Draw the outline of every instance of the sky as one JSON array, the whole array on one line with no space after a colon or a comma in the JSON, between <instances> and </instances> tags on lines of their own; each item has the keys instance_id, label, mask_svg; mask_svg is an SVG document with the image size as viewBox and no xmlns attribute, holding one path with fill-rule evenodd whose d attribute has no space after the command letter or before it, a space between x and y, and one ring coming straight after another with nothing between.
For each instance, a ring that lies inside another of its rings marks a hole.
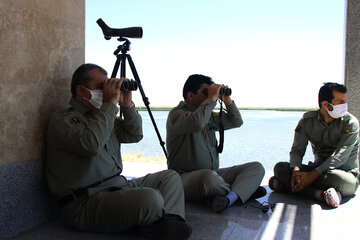
<instances>
[{"instance_id":1,"label":"sky","mask_svg":"<svg viewBox=\"0 0 360 240\"><path fill-rule=\"evenodd\" d=\"M113 53L121 43L114 37L106 41L100 28L95 21L101 17L107 25L112 28L142 27L144 36L140 39L130 38L131 46L130 53L151 107L162 106L176 106L182 99L182 87L190 74L202 74L211 77L216 83L228 85L232 90L232 98L239 107L266 107L317 108L317 92L324 82L333 82L344 83L344 54L345 0L185 0L177 1L155 0L134 0L130 1L116 0L86 0L85 47L85 61L98 64L106 69L110 78L116 59ZM133 94L133 100L137 106L145 106L140 92L136 90ZM125 76L130 79L133 77L129 68Z\"/></svg>"}]
</instances>

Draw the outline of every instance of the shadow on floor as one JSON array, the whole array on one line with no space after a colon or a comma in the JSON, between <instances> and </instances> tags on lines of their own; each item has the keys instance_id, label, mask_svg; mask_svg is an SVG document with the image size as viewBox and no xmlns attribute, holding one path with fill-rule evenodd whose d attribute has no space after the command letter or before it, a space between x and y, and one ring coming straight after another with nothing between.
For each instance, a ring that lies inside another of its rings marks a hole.
<instances>
[{"instance_id":1,"label":"shadow on floor","mask_svg":"<svg viewBox=\"0 0 360 240\"><path fill-rule=\"evenodd\" d=\"M190 239L194 240L207 239L225 239L229 240L250 239L338 239L354 238L350 234L357 227L356 223L360 206L360 199L356 197L346 198L343 204L336 209L332 209L327 211L317 202L305 199L292 195L272 192L267 185L268 194L262 198L248 202L240 206L235 205L219 214L213 212L206 207L199 204L191 203L186 203L186 214L187 220L193 229L193 233ZM135 230L119 234L102 234L78 232L65 228L62 224L60 220L55 220L23 234L11 239L22 240L28 240L32 239L45 240L45 239L64 240L87 239L92 240L103 239L101 240L114 239L141 239ZM251 206L260 206L262 202L276 203L274 210L269 209L268 213L263 213L259 208Z\"/></svg>"}]
</instances>

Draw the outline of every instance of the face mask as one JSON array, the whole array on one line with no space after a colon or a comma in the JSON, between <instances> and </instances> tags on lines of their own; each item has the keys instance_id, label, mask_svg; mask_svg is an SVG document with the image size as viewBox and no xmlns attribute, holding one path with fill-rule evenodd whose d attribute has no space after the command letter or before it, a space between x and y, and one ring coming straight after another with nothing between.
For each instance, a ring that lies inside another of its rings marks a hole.
<instances>
[{"instance_id":1,"label":"face mask","mask_svg":"<svg viewBox=\"0 0 360 240\"><path fill-rule=\"evenodd\" d=\"M83 98L91 103L95 108L100 109L102 105L103 101L103 91L101 90L91 90L85 87L84 88L90 92L91 96L90 100L84 97Z\"/></svg>"},{"instance_id":2,"label":"face mask","mask_svg":"<svg viewBox=\"0 0 360 240\"><path fill-rule=\"evenodd\" d=\"M328 113L331 117L335 119L338 118L342 117L346 114L348 110L348 106L347 103L336 105L331 105L333 104L328 103L332 106L333 106L333 110L331 111L330 111L327 109L326 109Z\"/></svg>"}]
</instances>

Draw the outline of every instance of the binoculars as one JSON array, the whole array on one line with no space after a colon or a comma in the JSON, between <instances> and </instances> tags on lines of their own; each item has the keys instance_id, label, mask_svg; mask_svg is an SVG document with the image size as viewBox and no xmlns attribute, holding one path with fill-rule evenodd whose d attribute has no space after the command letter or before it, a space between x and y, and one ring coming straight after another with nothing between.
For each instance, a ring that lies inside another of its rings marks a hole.
<instances>
[{"instance_id":1,"label":"binoculars","mask_svg":"<svg viewBox=\"0 0 360 240\"><path fill-rule=\"evenodd\" d=\"M221 87L219 93L219 95L224 96L230 96L232 92L231 88L227 88ZM208 90L206 87L203 91L204 94L207 95L208 95Z\"/></svg>"},{"instance_id":2,"label":"binoculars","mask_svg":"<svg viewBox=\"0 0 360 240\"><path fill-rule=\"evenodd\" d=\"M120 85L120 90L123 91L136 91L138 89L138 85L136 81L132 80L124 79L122 82L121 87Z\"/></svg>"},{"instance_id":3,"label":"binoculars","mask_svg":"<svg viewBox=\"0 0 360 240\"><path fill-rule=\"evenodd\" d=\"M228 96L230 96L232 92L231 88L227 88L221 87L219 93L219 95Z\"/></svg>"}]
</instances>

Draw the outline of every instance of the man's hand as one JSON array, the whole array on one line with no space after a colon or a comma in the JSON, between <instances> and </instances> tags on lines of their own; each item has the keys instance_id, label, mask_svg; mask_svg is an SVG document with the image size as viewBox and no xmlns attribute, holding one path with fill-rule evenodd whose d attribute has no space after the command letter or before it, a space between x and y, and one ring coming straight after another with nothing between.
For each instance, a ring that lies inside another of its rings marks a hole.
<instances>
[{"instance_id":1,"label":"man's hand","mask_svg":"<svg viewBox=\"0 0 360 240\"><path fill-rule=\"evenodd\" d=\"M106 79L104 80L103 89L103 102L110 102L114 104L115 106L119 101L120 93L120 89L119 84L121 84L121 80L114 78L110 78L112 79Z\"/></svg>"},{"instance_id":2,"label":"man's hand","mask_svg":"<svg viewBox=\"0 0 360 240\"><path fill-rule=\"evenodd\" d=\"M120 97L119 99L119 103L121 107L127 107L131 106L132 102L132 91L121 91ZM118 86L121 86L122 81L126 79L127 78L121 78L120 81L120 85Z\"/></svg>"},{"instance_id":3,"label":"man's hand","mask_svg":"<svg viewBox=\"0 0 360 240\"><path fill-rule=\"evenodd\" d=\"M216 101L218 99L220 90L220 88L223 86L219 84L213 84L209 86L208 91L208 98L214 100L212 101Z\"/></svg>"},{"instance_id":4,"label":"man's hand","mask_svg":"<svg viewBox=\"0 0 360 240\"><path fill-rule=\"evenodd\" d=\"M299 178L296 173L300 171L300 169L298 168L294 168L293 171L291 181L291 191L292 189L292 192L295 187L295 185L297 185L300 179Z\"/></svg>"},{"instance_id":5,"label":"man's hand","mask_svg":"<svg viewBox=\"0 0 360 240\"><path fill-rule=\"evenodd\" d=\"M227 106L232 104L233 103L231 97L229 96L223 95L222 98L223 101ZM227 88L228 88L228 86L222 85L222 87Z\"/></svg>"},{"instance_id":6,"label":"man's hand","mask_svg":"<svg viewBox=\"0 0 360 240\"><path fill-rule=\"evenodd\" d=\"M297 192L301 191L306 188L310 186L320 175L319 174L316 170L313 170L309 172L305 172L297 170L294 169L293 172L291 183L291 188L292 192Z\"/></svg>"}]
</instances>

